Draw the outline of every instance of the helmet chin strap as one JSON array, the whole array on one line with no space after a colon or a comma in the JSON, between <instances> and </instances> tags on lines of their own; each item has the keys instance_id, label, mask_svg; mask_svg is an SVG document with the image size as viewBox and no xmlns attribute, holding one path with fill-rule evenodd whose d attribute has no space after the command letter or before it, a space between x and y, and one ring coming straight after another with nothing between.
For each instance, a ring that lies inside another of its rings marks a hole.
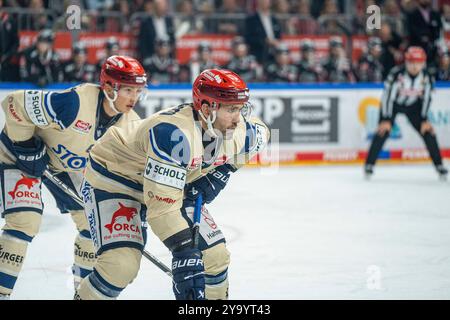
<instances>
[{"instance_id":1,"label":"helmet chin strap","mask_svg":"<svg viewBox=\"0 0 450 320\"><path fill-rule=\"evenodd\" d=\"M217 117L217 115L216 110L212 110L210 115L207 117L205 117L205 116L201 110L198 111L198 112L201 118L206 122L207 126L207 132L212 138L216 138L218 137L213 127L213 123L214 123Z\"/></svg>"},{"instance_id":2,"label":"helmet chin strap","mask_svg":"<svg viewBox=\"0 0 450 320\"><path fill-rule=\"evenodd\" d=\"M103 92L109 103L110 108L117 114L122 113L119 110L118 111L114 105L115 100L116 101L118 97L117 90L114 90L114 97L112 98L111 99L104 89Z\"/></svg>"}]
</instances>

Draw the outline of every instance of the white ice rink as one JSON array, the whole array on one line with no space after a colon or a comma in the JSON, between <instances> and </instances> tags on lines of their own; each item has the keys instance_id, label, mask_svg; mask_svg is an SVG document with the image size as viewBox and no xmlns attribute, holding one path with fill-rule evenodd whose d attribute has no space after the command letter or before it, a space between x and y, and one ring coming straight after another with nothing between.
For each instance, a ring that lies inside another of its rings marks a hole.
<instances>
[{"instance_id":1,"label":"white ice rink","mask_svg":"<svg viewBox=\"0 0 450 320\"><path fill-rule=\"evenodd\" d=\"M227 238L232 260L230 271L230 299L450 299L450 182L440 182L431 165L379 165L371 182L364 181L360 166L324 167L303 167L281 168L278 173L271 175L264 174L258 169L245 169L233 176L226 189L209 209ZM23 270L17 282L12 299L71 299L73 295L72 278L70 273L75 229L69 216L59 214L52 200L47 200L41 231L30 246ZM125 289L119 299L173 299L170 279L143 257L140 272L136 280ZM170 252L150 233L146 249L170 264ZM44 189L44 199L50 199L48 192Z\"/></svg>"}]
</instances>

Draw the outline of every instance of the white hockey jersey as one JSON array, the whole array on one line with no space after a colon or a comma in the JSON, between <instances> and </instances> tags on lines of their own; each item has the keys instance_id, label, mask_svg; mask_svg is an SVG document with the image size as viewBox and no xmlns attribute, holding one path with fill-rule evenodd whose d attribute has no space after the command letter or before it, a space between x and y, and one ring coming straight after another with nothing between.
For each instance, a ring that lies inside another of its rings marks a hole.
<instances>
[{"instance_id":1,"label":"white hockey jersey","mask_svg":"<svg viewBox=\"0 0 450 320\"><path fill-rule=\"evenodd\" d=\"M241 166L264 148L269 138L269 131L266 125L256 118L245 121L243 117L234 131L232 139L216 139L206 147L204 143L203 131L191 104L185 104L161 111L145 119L128 123L126 127L115 127L110 129L91 150L90 159L85 174L86 181L95 188L112 193L128 194L147 206L147 219L156 235L163 241L172 235L188 227L186 221L179 215L183 200L185 184L196 180L218 166L228 163L236 168ZM212 155L208 160L207 154Z\"/></svg>"},{"instance_id":2,"label":"white hockey jersey","mask_svg":"<svg viewBox=\"0 0 450 320\"><path fill-rule=\"evenodd\" d=\"M130 121L139 119L138 115L132 110L126 114L120 114L112 118L108 125L102 126L99 121L104 95L99 86L92 84L84 84L59 92L49 92L37 90L21 90L10 93L2 102L2 108L5 114L5 123L4 132L0 140L0 163L12 164L16 161L11 149L11 143L28 140L33 136L40 136L46 145L50 160L49 166L51 170L69 172L82 171L86 166L88 159L88 153L94 142L102 136L110 125L121 126Z\"/></svg>"}]
</instances>

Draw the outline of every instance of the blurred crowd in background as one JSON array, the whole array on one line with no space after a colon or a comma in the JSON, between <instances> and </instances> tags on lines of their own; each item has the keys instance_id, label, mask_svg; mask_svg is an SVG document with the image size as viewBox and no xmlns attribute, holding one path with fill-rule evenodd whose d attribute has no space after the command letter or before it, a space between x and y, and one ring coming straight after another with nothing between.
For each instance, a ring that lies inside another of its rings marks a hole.
<instances>
[{"instance_id":1,"label":"blurred crowd in background","mask_svg":"<svg viewBox=\"0 0 450 320\"><path fill-rule=\"evenodd\" d=\"M137 40L136 54L150 75L152 83L167 83L188 82L202 70L219 66L213 58L211 43L204 41L199 44L195 58L181 65L176 56L176 41L185 35L206 34L228 35L233 37L231 59L220 66L237 72L248 82L350 83L355 82L382 82L392 67L403 62L403 53L409 45L423 46L427 54L427 64L430 71L439 80L450 81L450 62L448 48L445 42L445 33L450 31L450 0L224 0L81 0L77 1L43 0L0 0L0 43L1 81L25 81L44 86L50 83L96 81L103 59L94 64L87 63L87 47L81 42L73 42L71 59L62 61L53 49L55 32L66 31L66 8L74 3L82 9L81 30L96 32L122 32L134 34ZM280 39L287 35L327 35L329 51L325 57L318 58L314 39L302 39L298 44L300 51L299 59L293 60L288 48ZM368 36L367 47L358 59L353 60L346 39L355 35ZM381 8L381 24L379 29L368 30L366 22L369 16L365 8L374 4ZM36 41L32 46L19 50L19 32L24 30L40 31ZM119 41L112 36L106 43L106 56L120 52Z\"/></svg>"}]
</instances>

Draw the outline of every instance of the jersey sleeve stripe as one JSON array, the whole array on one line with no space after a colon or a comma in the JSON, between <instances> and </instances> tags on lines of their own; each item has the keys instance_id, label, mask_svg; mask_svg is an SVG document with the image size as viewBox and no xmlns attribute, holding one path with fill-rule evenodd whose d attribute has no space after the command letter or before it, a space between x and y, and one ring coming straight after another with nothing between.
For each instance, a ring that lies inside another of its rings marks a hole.
<instances>
[{"instance_id":1,"label":"jersey sleeve stripe","mask_svg":"<svg viewBox=\"0 0 450 320\"><path fill-rule=\"evenodd\" d=\"M63 123L59 120L58 119L54 110L51 103L51 95L54 93L50 92L48 93L47 93L45 98L44 103L47 113L51 116L54 122L58 124L61 128L62 129L66 129L66 128Z\"/></svg>"},{"instance_id":2,"label":"jersey sleeve stripe","mask_svg":"<svg viewBox=\"0 0 450 320\"><path fill-rule=\"evenodd\" d=\"M95 171L102 176L109 179L120 183L134 190L142 192L144 187L140 184L123 177L115 174L109 171L90 157L89 161L92 168Z\"/></svg>"},{"instance_id":3,"label":"jersey sleeve stripe","mask_svg":"<svg viewBox=\"0 0 450 320\"><path fill-rule=\"evenodd\" d=\"M158 147L157 143L155 139L155 135L152 127L149 132L150 132L150 144L154 153L160 158L169 162L177 164L179 166L181 166L181 162L178 161L174 159L169 155Z\"/></svg>"}]
</instances>

